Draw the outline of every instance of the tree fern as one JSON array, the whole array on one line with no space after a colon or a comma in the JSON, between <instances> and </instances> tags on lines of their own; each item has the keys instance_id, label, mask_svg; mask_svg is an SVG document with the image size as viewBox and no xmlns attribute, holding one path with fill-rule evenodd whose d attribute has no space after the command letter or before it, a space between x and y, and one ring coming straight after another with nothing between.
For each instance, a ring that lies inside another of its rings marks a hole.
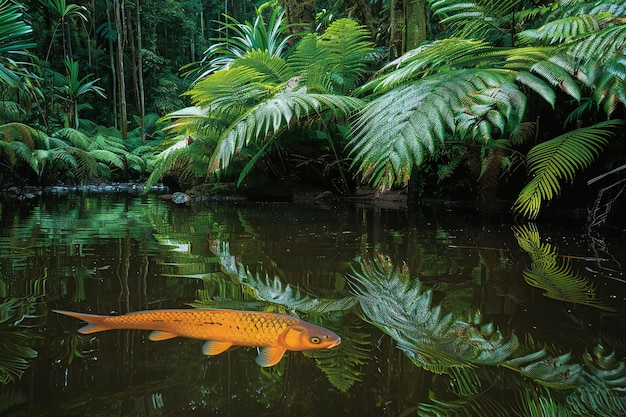
<instances>
[{"instance_id":1,"label":"tree fern","mask_svg":"<svg viewBox=\"0 0 626 417\"><path fill-rule=\"evenodd\" d=\"M537 218L543 202L552 200L561 190L561 181L569 181L573 180L577 172L589 166L595 159L603 147L608 143L608 139L613 133L611 128L619 125L623 122L618 120L604 122L588 127L575 130L561 135L555 138L539 144L532 148L527 155L528 172L532 179L521 191L514 205L515 212L529 218Z\"/></svg>"}]
</instances>

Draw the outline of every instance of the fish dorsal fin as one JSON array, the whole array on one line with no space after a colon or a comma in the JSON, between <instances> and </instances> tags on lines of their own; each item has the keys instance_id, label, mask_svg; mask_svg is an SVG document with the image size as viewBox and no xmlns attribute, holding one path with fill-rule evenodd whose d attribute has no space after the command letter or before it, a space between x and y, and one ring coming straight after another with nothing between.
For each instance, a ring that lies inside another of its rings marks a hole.
<instances>
[{"instance_id":1,"label":"fish dorsal fin","mask_svg":"<svg viewBox=\"0 0 626 417\"><path fill-rule=\"evenodd\" d=\"M209 356L217 355L225 351L231 347L232 343L228 342L214 341L208 341L204 342L202 349L203 354Z\"/></svg>"},{"instance_id":2,"label":"fish dorsal fin","mask_svg":"<svg viewBox=\"0 0 626 417\"><path fill-rule=\"evenodd\" d=\"M257 364L263 367L268 367L276 365L281 360L285 353L287 349L283 347L279 346L273 347L266 347L260 348L260 352L256 359Z\"/></svg>"},{"instance_id":3,"label":"fish dorsal fin","mask_svg":"<svg viewBox=\"0 0 626 417\"><path fill-rule=\"evenodd\" d=\"M149 339L153 341L159 341L171 339L177 337L178 337L178 335L173 333L157 330L153 331L149 334Z\"/></svg>"}]
</instances>

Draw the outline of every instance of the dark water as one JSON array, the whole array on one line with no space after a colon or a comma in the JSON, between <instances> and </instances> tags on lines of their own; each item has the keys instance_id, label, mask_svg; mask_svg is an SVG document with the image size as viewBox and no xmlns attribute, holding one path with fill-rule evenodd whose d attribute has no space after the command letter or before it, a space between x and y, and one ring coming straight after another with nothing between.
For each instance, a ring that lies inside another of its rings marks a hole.
<instances>
[{"instance_id":1,"label":"dark water","mask_svg":"<svg viewBox=\"0 0 626 417\"><path fill-rule=\"evenodd\" d=\"M626 415L625 319L626 289L623 273L626 244L621 233L585 229L581 224L513 224L507 219L481 217L475 213L426 206L413 215L403 210L355 206L327 207L280 204L201 204L177 208L150 196L100 195L48 195L29 203L2 202L0 225L0 363L0 414L8 416L440 416ZM210 358L201 354L202 341L179 338L157 342L148 341L148 331L117 330L89 335L78 334L81 321L52 313L53 308L114 315L143 309L217 307L290 313L333 330L343 338L341 347L321 352L289 352L277 366L265 369L255 365L256 349L240 347Z\"/></svg>"}]
</instances>

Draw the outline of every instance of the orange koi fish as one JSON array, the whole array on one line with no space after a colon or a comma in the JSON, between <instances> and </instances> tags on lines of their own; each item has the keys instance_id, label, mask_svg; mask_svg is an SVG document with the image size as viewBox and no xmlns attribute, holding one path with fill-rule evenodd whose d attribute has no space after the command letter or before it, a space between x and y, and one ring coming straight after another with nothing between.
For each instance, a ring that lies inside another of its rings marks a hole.
<instances>
[{"instance_id":1,"label":"orange koi fish","mask_svg":"<svg viewBox=\"0 0 626 417\"><path fill-rule=\"evenodd\" d=\"M165 340L177 337L184 337L205 340L201 351L206 355L217 355L234 346L260 347L260 353L256 360L257 364L263 367L273 366L281 360L287 350L296 351L330 349L340 344L341 338L331 331L291 316L273 313L216 309L165 309L134 312L117 316L96 315L58 310L52 311L80 319L89 324L79 329L80 333L87 334L114 329L152 330L148 339L155 341Z\"/></svg>"}]
</instances>

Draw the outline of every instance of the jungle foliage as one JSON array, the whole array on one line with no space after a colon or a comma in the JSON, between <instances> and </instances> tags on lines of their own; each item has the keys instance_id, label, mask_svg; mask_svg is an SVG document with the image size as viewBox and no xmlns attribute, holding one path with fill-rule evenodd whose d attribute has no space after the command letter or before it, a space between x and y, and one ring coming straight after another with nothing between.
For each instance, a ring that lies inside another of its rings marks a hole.
<instances>
[{"instance_id":1,"label":"jungle foliage","mask_svg":"<svg viewBox=\"0 0 626 417\"><path fill-rule=\"evenodd\" d=\"M0 2L0 82L3 86L0 124L22 123L51 136L60 129L73 128L96 138L99 126L114 126L131 151L139 145L152 184L169 173L188 185L214 181L236 181L241 187L247 179L263 176L317 183L339 194L350 194L359 183L367 183L381 191L417 182L422 196L476 198L487 208L497 198L515 199L512 210L520 216L535 219L546 204L557 199L571 182L580 188L587 172L597 174L623 164L619 138L625 103L624 20L626 9L621 1L505 2L430 0L421 8L406 8L404 13L423 13L426 29L417 37L407 35L401 46L378 28L388 28L391 35L415 16L399 16L396 2L318 2L316 21L290 22L297 9L295 2L254 2L144 1L131 3L115 0L84 5L63 1L4 1ZM2 165L13 166L11 154L2 153ZM403 54L388 62L390 47ZM69 167L85 171L80 163ZM63 170L53 175L65 178Z\"/></svg>"}]
</instances>

